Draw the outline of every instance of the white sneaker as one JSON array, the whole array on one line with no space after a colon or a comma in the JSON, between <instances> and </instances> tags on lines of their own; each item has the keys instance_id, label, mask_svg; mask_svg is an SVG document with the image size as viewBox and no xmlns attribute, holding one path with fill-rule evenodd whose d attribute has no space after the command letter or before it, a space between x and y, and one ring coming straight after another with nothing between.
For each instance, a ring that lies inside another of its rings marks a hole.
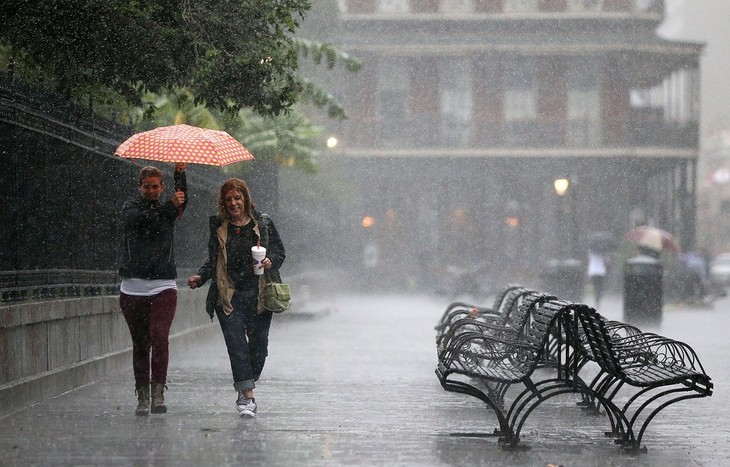
<instances>
[{"instance_id":1,"label":"white sneaker","mask_svg":"<svg viewBox=\"0 0 730 467\"><path fill-rule=\"evenodd\" d=\"M239 391L238 397L236 402L236 406L241 416L245 416L253 418L256 414L257 406L254 398L245 398L243 391Z\"/></svg>"}]
</instances>

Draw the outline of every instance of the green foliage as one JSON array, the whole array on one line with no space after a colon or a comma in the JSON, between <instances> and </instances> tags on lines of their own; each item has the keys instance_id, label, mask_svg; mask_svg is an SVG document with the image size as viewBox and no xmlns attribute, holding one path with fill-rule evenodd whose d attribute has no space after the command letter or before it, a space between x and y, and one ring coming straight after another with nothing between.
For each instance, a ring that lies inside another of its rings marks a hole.
<instances>
[{"instance_id":1,"label":"green foliage","mask_svg":"<svg viewBox=\"0 0 730 467\"><path fill-rule=\"evenodd\" d=\"M68 97L93 95L103 88L114 91L131 104L140 105L146 92L161 93L168 89L187 88L195 98L195 104L205 103L209 107L234 113L242 107L250 107L264 115L277 115L289 109L296 101L302 87L296 76L298 47L290 37L298 29L299 21L311 5L308 0L45 0L4 0L0 5L0 42L22 70L35 70L46 77L46 85Z\"/></svg>"},{"instance_id":2,"label":"green foliage","mask_svg":"<svg viewBox=\"0 0 730 467\"><path fill-rule=\"evenodd\" d=\"M329 70L339 66L350 72L355 73L361 69L362 65L360 60L335 48L330 44L317 42L295 37L294 42L301 57L310 58L315 65L320 65L324 63ZM299 81L301 86L300 103L310 103L319 108L325 108L329 119L344 120L348 117L343 107L332 94L324 90L311 79L300 76Z\"/></svg>"},{"instance_id":3,"label":"green foliage","mask_svg":"<svg viewBox=\"0 0 730 467\"><path fill-rule=\"evenodd\" d=\"M187 89L175 89L164 94L148 93L143 99L143 107L135 109L132 119L135 126L138 130L143 130L170 125L184 123L204 128L217 129L222 129L218 114L213 110L209 109L203 105L195 104L195 97Z\"/></svg>"},{"instance_id":4,"label":"green foliage","mask_svg":"<svg viewBox=\"0 0 730 467\"><path fill-rule=\"evenodd\" d=\"M45 86L84 106L92 102L96 112L133 126L140 131L158 126L187 123L202 127L224 129L241 141L261 160L273 160L285 166L314 173L321 144L322 129L314 125L293 107L296 101L326 109L329 118L346 119L345 110L331 94L312 81L297 74L299 58L311 58L314 65L324 65L330 70L338 66L350 72L360 71L360 61L328 44L295 37L301 19L310 6L309 0L46 0L42 2L26 0L5 0L0 5L0 64L5 67L12 58L16 73L32 81L41 77ZM320 16L336 14L336 3L318 5ZM328 18L323 24L334 24Z\"/></svg>"},{"instance_id":5,"label":"green foliage","mask_svg":"<svg viewBox=\"0 0 730 467\"><path fill-rule=\"evenodd\" d=\"M184 89L178 89L162 95L148 93L143 100L145 107L136 109L133 118L136 128L140 131L157 127L183 123L205 128L225 130L251 151L258 160L270 160L284 166L292 167L312 173L316 171L316 160L318 155L322 130L314 125L295 109L279 116L262 116L249 109L242 110L236 114L218 111L195 103L194 95ZM241 170L242 166L235 165L227 169L231 173Z\"/></svg>"},{"instance_id":6,"label":"green foliage","mask_svg":"<svg viewBox=\"0 0 730 467\"><path fill-rule=\"evenodd\" d=\"M346 53L335 48L330 43L322 43L300 38L294 38L293 41L299 54L304 57L311 57L314 63L318 65L324 60L328 69L332 69L338 64L348 71L353 72L357 72L361 69L362 65L361 61L354 57Z\"/></svg>"},{"instance_id":7,"label":"green foliage","mask_svg":"<svg viewBox=\"0 0 730 467\"><path fill-rule=\"evenodd\" d=\"M314 125L300 113L295 111L282 115L271 117L258 115L248 110L242 110L237 121L230 122L226 125L227 131L235 137L259 159L276 161L280 165L296 168L313 174L317 169L316 160L319 153L318 147L322 129Z\"/></svg>"}]
</instances>

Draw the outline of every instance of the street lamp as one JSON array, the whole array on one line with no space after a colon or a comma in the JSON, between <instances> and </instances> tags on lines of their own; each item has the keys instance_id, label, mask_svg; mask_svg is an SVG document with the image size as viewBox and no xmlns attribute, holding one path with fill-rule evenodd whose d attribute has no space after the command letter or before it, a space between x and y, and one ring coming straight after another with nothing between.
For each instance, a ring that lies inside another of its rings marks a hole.
<instances>
[{"instance_id":1,"label":"street lamp","mask_svg":"<svg viewBox=\"0 0 730 467\"><path fill-rule=\"evenodd\" d=\"M554 180L554 188L556 193L560 199L561 209L561 215L566 217L569 233L569 245L568 256L573 257L576 255L577 241L577 228L574 203L575 199L574 186L571 190L571 181L567 178L559 178Z\"/></svg>"},{"instance_id":2,"label":"street lamp","mask_svg":"<svg viewBox=\"0 0 730 467\"><path fill-rule=\"evenodd\" d=\"M548 277L550 281L550 286L558 295L563 294L568 300L581 301L584 293L584 274L582 261L576 258L577 254L577 228L575 199L576 201L576 188L575 179L557 178L552 183L558 198L559 208L558 219L556 225L559 247L563 258L553 261L548 270ZM562 238L567 234L569 238Z\"/></svg>"},{"instance_id":3,"label":"street lamp","mask_svg":"<svg viewBox=\"0 0 730 467\"><path fill-rule=\"evenodd\" d=\"M553 185L556 193L559 199L558 202L558 219L565 216L568 212L566 204L565 196L569 187L570 183L567 178L559 178L554 180ZM559 247L561 256L567 256L566 242L561 233L558 233Z\"/></svg>"},{"instance_id":4,"label":"street lamp","mask_svg":"<svg viewBox=\"0 0 730 467\"><path fill-rule=\"evenodd\" d=\"M569 179L563 178L558 179L554 180L554 188L556 192L556 194L562 198L566 193L569 187L570 183Z\"/></svg>"}]
</instances>

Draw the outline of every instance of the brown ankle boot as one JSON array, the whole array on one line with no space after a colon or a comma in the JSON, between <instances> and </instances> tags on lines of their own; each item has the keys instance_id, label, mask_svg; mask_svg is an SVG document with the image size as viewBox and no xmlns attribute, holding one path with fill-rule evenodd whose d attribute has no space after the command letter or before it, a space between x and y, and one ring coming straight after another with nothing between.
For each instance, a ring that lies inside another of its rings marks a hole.
<instances>
[{"instance_id":1,"label":"brown ankle boot","mask_svg":"<svg viewBox=\"0 0 730 467\"><path fill-rule=\"evenodd\" d=\"M150 387L145 385L145 386L136 387L136 391L138 399L138 405L136 409L135 414L139 416L144 416L149 415L150 409Z\"/></svg>"},{"instance_id":2,"label":"brown ankle boot","mask_svg":"<svg viewBox=\"0 0 730 467\"><path fill-rule=\"evenodd\" d=\"M152 391L151 396L151 412L159 414L167 412L167 408L164 404L164 394L165 385L161 383L152 383L151 386Z\"/></svg>"}]
</instances>

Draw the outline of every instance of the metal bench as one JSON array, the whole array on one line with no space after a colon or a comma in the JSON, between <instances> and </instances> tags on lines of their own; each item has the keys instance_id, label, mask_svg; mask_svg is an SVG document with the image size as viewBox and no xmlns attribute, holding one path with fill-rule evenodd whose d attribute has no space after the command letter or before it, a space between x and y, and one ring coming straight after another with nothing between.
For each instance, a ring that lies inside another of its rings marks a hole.
<instances>
[{"instance_id":1,"label":"metal bench","mask_svg":"<svg viewBox=\"0 0 730 467\"><path fill-rule=\"evenodd\" d=\"M522 333L529 318L529 312L532 302L540 298L548 298L543 294L522 288L515 288L506 296L501 308L495 311L485 311L478 313L462 315L452 311L453 321L448 323L436 337L437 352L441 352L453 344L449 343L465 332L485 332L503 336Z\"/></svg>"},{"instance_id":2,"label":"metal bench","mask_svg":"<svg viewBox=\"0 0 730 467\"><path fill-rule=\"evenodd\" d=\"M577 393L589 391L588 387L578 382L570 380L566 365L570 360L568 356L571 351L569 344L564 338L563 328L571 317L572 303L556 300L549 295L536 293L526 298L520 307L527 317L524 327L520 333L507 326L501 330L496 326L481 324L481 331L465 331L444 342L444 348L439 350L436 374L444 390L470 395L484 402L496 415L499 426L490 436L498 436L501 446L513 448L518 447L522 427L532 411L547 399L566 393ZM507 391L519 383L525 388L512 397ZM607 401L602 401L613 414L618 410ZM549 373L540 372L541 368L547 368Z\"/></svg>"},{"instance_id":3,"label":"metal bench","mask_svg":"<svg viewBox=\"0 0 730 467\"><path fill-rule=\"evenodd\" d=\"M618 338L611 328L611 324L592 308L584 306L575 310L584 340L590 348L589 359L597 364L598 372L590 386L592 394L605 400L616 401L620 390L630 387L639 389L628 394L628 398L621 406L618 416L629 424L626 430L615 427L608 435L613 436L626 450L646 452L646 448L641 446L641 441L650 422L665 407L683 400L712 396L713 384L705 371L694 350L685 343L652 333L637 333Z\"/></svg>"},{"instance_id":4,"label":"metal bench","mask_svg":"<svg viewBox=\"0 0 730 467\"><path fill-rule=\"evenodd\" d=\"M528 290L519 285L509 285L496 295L492 307L480 307L480 306L457 301L450 304L445 311L435 327L435 329L441 333L447 332L447 328L457 320L470 317L475 318L484 315L503 315L510 312L514 302L521 293Z\"/></svg>"}]
</instances>

